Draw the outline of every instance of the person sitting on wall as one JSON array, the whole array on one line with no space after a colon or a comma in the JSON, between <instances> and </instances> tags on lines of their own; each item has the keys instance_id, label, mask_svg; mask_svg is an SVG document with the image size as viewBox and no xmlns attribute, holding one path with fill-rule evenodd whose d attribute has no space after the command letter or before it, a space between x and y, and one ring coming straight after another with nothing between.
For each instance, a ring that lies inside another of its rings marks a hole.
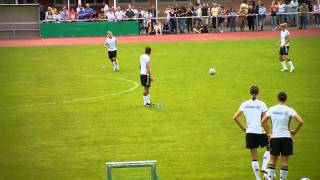
<instances>
[{"instance_id":1,"label":"person sitting on wall","mask_svg":"<svg viewBox=\"0 0 320 180\"><path fill-rule=\"evenodd\" d=\"M208 33L208 26L207 25L203 25L202 21L201 23L199 23L197 27L193 29L194 32L199 33Z\"/></svg>"},{"instance_id":2,"label":"person sitting on wall","mask_svg":"<svg viewBox=\"0 0 320 180\"><path fill-rule=\"evenodd\" d=\"M71 8L70 17L71 21L76 21L77 19L77 14L75 10L73 9L75 8Z\"/></svg>"},{"instance_id":3,"label":"person sitting on wall","mask_svg":"<svg viewBox=\"0 0 320 180\"><path fill-rule=\"evenodd\" d=\"M170 27L167 21L165 21L165 22L162 29L162 33L165 34L170 34L171 30L170 32Z\"/></svg>"},{"instance_id":4,"label":"person sitting on wall","mask_svg":"<svg viewBox=\"0 0 320 180\"><path fill-rule=\"evenodd\" d=\"M162 35L162 24L158 21L157 21L155 26L154 27L153 31L148 34L152 35Z\"/></svg>"}]
</instances>

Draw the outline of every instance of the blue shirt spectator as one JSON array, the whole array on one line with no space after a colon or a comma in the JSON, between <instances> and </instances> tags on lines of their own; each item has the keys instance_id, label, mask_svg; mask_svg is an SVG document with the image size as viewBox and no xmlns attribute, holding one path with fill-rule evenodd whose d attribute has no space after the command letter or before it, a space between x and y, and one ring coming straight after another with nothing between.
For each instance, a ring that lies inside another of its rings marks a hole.
<instances>
[{"instance_id":1,"label":"blue shirt spectator","mask_svg":"<svg viewBox=\"0 0 320 180\"><path fill-rule=\"evenodd\" d=\"M86 11L82 8L84 7L81 7L79 12L78 13L78 20L86 20Z\"/></svg>"},{"instance_id":2,"label":"blue shirt spectator","mask_svg":"<svg viewBox=\"0 0 320 180\"><path fill-rule=\"evenodd\" d=\"M87 19L91 19L94 12L92 8L91 9L89 2L88 4L87 2L85 11L86 13L86 17Z\"/></svg>"}]
</instances>

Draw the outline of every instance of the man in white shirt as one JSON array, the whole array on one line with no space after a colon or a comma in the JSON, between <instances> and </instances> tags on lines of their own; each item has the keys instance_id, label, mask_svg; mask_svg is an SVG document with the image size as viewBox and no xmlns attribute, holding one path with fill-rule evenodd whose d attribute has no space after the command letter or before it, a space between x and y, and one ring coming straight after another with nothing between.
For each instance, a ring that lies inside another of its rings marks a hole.
<instances>
[{"instance_id":1,"label":"man in white shirt","mask_svg":"<svg viewBox=\"0 0 320 180\"><path fill-rule=\"evenodd\" d=\"M107 37L105 43L104 47L105 46L107 48L108 52L108 56L113 66L114 71L118 71L119 69L118 63L116 59L117 55L117 51L116 44L117 46L117 41L115 37L113 37L113 35L111 31L108 31L107 33Z\"/></svg>"},{"instance_id":2,"label":"man in white shirt","mask_svg":"<svg viewBox=\"0 0 320 180\"><path fill-rule=\"evenodd\" d=\"M115 15L113 9L110 9L106 14L107 20L110 22L112 22L116 20Z\"/></svg>"},{"instance_id":3,"label":"man in white shirt","mask_svg":"<svg viewBox=\"0 0 320 180\"><path fill-rule=\"evenodd\" d=\"M119 21L123 21L124 17L125 17L125 13L121 10L120 6L119 6L116 11L115 14L116 20Z\"/></svg>"},{"instance_id":4,"label":"man in white shirt","mask_svg":"<svg viewBox=\"0 0 320 180\"><path fill-rule=\"evenodd\" d=\"M288 172L288 162L289 156L293 154L293 143L292 138L299 130L303 126L303 121L301 117L297 114L295 110L285 105L287 98L286 92L280 92L278 95L279 104L271 107L263 118L261 123L267 134L270 139L270 153L271 155L269 163L268 172L268 180L273 180L274 178L275 166L279 155L281 155L281 159L280 180L286 180ZM296 119L297 124L297 128L293 131L290 127L290 123L292 118ZM268 122L269 117L271 119L272 127L271 131Z\"/></svg>"},{"instance_id":5,"label":"man in white shirt","mask_svg":"<svg viewBox=\"0 0 320 180\"><path fill-rule=\"evenodd\" d=\"M286 65L285 61L288 61L288 63L290 67L290 72L294 72L292 71L296 68L294 68L293 63L290 59L288 55L289 55L289 36L290 34L288 30L287 29L287 24L286 23L280 24L280 40L278 44L279 47L280 45L279 57L279 61L280 59L282 67L281 71L287 71L288 69Z\"/></svg>"},{"instance_id":6,"label":"man in white shirt","mask_svg":"<svg viewBox=\"0 0 320 180\"><path fill-rule=\"evenodd\" d=\"M144 88L143 97L144 102L144 106L149 107L153 106L152 105L152 103L150 99L150 94L149 90L151 85L151 81L153 81L154 80L152 75L151 72L150 61L151 49L150 47L146 47L145 50L145 54L141 55L140 58L140 77L141 83Z\"/></svg>"},{"instance_id":7,"label":"man in white shirt","mask_svg":"<svg viewBox=\"0 0 320 180\"><path fill-rule=\"evenodd\" d=\"M268 138L266 134L263 130L261 126L261 119L265 114L267 110L267 107L265 103L257 99L259 92L259 88L256 86L251 86L250 90L251 98L241 104L239 110L234 114L234 119L237 124L246 134L246 149L250 149L252 162L251 164L256 180L260 180L260 174L258 158L257 152L257 148L262 147L267 147L267 149L264 154L263 159L263 163L261 168L261 172L267 173L267 166L270 156L268 144L269 144ZM246 128L240 123L240 118L242 114L245 116L247 126Z\"/></svg>"}]
</instances>

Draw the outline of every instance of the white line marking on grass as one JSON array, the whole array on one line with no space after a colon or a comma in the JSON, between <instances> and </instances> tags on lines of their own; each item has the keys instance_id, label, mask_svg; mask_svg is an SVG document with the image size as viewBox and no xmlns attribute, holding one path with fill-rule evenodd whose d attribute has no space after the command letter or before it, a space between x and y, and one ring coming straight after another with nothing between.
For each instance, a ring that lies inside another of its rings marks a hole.
<instances>
[{"instance_id":1,"label":"white line marking on grass","mask_svg":"<svg viewBox=\"0 0 320 180\"><path fill-rule=\"evenodd\" d=\"M91 101L103 98L110 96L114 96L119 95L126 93L128 93L133 91L138 88L138 83L132 80L127 79L123 78L109 77L100 77L98 78L107 79L114 79L128 82L134 85L131 88L117 92L108 94L103 94L105 95L91 97L75 99L73 100L60 101L56 102L48 102L44 103L28 104L24 105L10 106L13 107L27 107L38 106L51 105L64 104L68 104L78 102L87 101ZM99 77L97 76L85 75L81 75L79 76L86 77Z\"/></svg>"}]
</instances>

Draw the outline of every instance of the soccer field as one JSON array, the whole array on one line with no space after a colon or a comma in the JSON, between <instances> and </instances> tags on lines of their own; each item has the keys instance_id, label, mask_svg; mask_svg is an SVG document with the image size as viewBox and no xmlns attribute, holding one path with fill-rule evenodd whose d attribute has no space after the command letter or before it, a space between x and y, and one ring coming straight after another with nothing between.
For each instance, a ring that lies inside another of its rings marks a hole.
<instances>
[{"instance_id":1,"label":"soccer field","mask_svg":"<svg viewBox=\"0 0 320 180\"><path fill-rule=\"evenodd\" d=\"M232 118L240 103L249 98L249 86L255 84L260 87L260 99L266 102L269 107L277 103L276 95L281 90L288 93L288 105L294 107L303 118L305 123L301 130L294 138L294 155L290 158L288 179L295 180L305 176L313 180L320 179L319 156L320 112L320 64L319 57L320 37L312 38L293 38L290 43L290 55L296 67L295 73L280 72L281 66L278 59L278 48L274 46L279 39L271 39L239 41L193 42L128 44L119 44L118 49L119 73L114 73L102 45L27 47L0 48L1 59L0 64L0 180L29 179L68 179L72 180L97 179L105 179L105 162L140 160L158 160L158 174L162 180L254 179L249 151L245 149L244 134L234 122ZM151 100L165 104L163 109L143 107L142 90L139 77L139 57L144 51L145 46L152 47L151 64L155 80L151 88ZM123 179L133 179L135 171L124 171L118 174ZM212 67L217 70L216 76L210 76L207 71ZM261 166L263 150L259 150L259 160ZM280 165L276 168L279 175Z\"/></svg>"}]
</instances>

